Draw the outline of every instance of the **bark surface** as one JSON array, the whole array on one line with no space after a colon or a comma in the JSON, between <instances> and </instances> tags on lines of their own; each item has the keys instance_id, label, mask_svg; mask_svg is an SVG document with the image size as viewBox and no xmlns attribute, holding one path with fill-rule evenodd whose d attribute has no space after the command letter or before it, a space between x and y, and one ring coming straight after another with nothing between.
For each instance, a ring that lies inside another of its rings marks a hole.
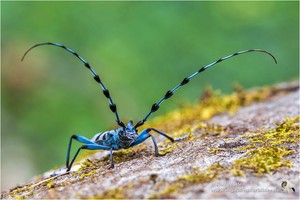
<instances>
[{"instance_id":1,"label":"bark surface","mask_svg":"<svg viewBox=\"0 0 300 200\"><path fill-rule=\"evenodd\" d=\"M280 84L273 87L272 92L264 101L256 102L250 105L241 107L233 114L224 113L218 114L205 121L195 121L184 126L189 126L190 132L182 132L189 135L188 139L173 144L166 142L164 137L156 136L161 151L165 151L166 155L159 157L154 156L154 149L151 139L144 144L131 149L113 153L116 163L114 169L107 169L109 165L109 157L108 152L100 151L85 158L81 162L74 165L71 172L52 177L58 170L52 170L34 178L27 184L2 193L1 198L136 198L140 199L149 198L192 198L196 199L205 198L252 198L257 199L266 198L270 199L289 198L294 199L299 198L299 171L300 167L299 150L299 119L295 119L299 114L299 87L298 82ZM263 141L278 133L279 140ZM289 127L290 134L280 135L284 127ZM253 145L260 149L266 152L257 152ZM264 157L269 149L272 155ZM281 185L285 180L288 186ZM286 121L294 119L290 124Z\"/></svg>"}]
</instances>

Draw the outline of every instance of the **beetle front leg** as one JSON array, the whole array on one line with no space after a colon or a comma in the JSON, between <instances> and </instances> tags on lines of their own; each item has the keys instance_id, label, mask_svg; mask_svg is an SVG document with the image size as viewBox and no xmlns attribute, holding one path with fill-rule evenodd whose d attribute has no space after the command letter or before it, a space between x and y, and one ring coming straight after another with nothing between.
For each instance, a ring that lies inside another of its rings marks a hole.
<instances>
[{"instance_id":1,"label":"beetle front leg","mask_svg":"<svg viewBox=\"0 0 300 200\"><path fill-rule=\"evenodd\" d=\"M151 138L154 144L155 152L155 154L158 158L158 156L162 156L166 154L161 154L159 153L157 144L155 139L154 136L151 135Z\"/></svg>"},{"instance_id":2,"label":"beetle front leg","mask_svg":"<svg viewBox=\"0 0 300 200\"><path fill-rule=\"evenodd\" d=\"M153 128L149 128L144 130L138 135L138 136L134 142L130 145L132 147L137 145L143 142L150 137L151 137L152 140L154 145L155 151L155 155L158 156L162 156L165 154L160 154L158 148L157 143L154 137L150 134L148 133L152 130L162 135L168 139L173 142L176 141L173 138L158 130Z\"/></svg>"},{"instance_id":3,"label":"beetle front leg","mask_svg":"<svg viewBox=\"0 0 300 200\"><path fill-rule=\"evenodd\" d=\"M174 139L166 134L156 129L152 128L149 128L152 130L164 136L170 140L172 142L177 142L183 140L184 140L189 137L187 136L185 136Z\"/></svg>"}]
</instances>

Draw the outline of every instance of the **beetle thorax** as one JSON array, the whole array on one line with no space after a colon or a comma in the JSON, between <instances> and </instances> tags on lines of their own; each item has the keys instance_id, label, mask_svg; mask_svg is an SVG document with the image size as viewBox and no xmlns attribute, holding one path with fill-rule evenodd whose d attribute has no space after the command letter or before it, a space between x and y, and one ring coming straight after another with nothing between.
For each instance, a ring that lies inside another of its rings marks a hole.
<instances>
[{"instance_id":1,"label":"beetle thorax","mask_svg":"<svg viewBox=\"0 0 300 200\"><path fill-rule=\"evenodd\" d=\"M123 148L127 148L134 142L138 135L137 132L132 123L132 121L131 120L125 128L121 128L117 130L118 136L117 143L123 147Z\"/></svg>"},{"instance_id":2,"label":"beetle thorax","mask_svg":"<svg viewBox=\"0 0 300 200\"><path fill-rule=\"evenodd\" d=\"M131 140L135 140L137 136L137 132L135 131L120 130L118 133L118 135L121 141L122 139L122 141L126 140L130 141Z\"/></svg>"}]
</instances>

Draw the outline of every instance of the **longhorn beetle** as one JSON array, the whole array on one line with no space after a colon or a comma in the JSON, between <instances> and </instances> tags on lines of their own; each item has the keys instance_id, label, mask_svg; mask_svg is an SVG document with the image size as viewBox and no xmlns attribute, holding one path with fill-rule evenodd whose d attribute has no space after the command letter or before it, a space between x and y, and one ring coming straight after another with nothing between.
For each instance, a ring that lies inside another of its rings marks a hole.
<instances>
[{"instance_id":1,"label":"longhorn beetle","mask_svg":"<svg viewBox=\"0 0 300 200\"><path fill-rule=\"evenodd\" d=\"M88 139L85 137L77 135L72 135L69 141L67 152L66 161L66 167L69 172L75 160L79 153L81 149L96 150L110 150L110 156L111 164L109 168L114 168L113 151L114 150L126 149L140 144L150 137L154 143L155 153L156 156L162 156L159 153L157 144L154 136L150 134L150 131L153 131L167 138L172 142L178 141L184 138L174 139L166 134L154 128L148 128L144 130L138 134L137 128L145 123L150 115L158 110L160 105L166 100L170 98L178 88L187 84L194 77L205 70L214 65L232 57L242 54L252 52L260 52L265 53L271 56L277 64L276 58L272 54L267 51L259 49L254 49L246 50L238 52L232 54L221 58L201 68L197 71L191 75L185 78L177 85L172 89L166 92L163 98L161 98L158 102L153 104L150 110L143 119L139 121L134 125L130 120L126 126L120 119L118 114L116 105L113 100L108 90L105 86L101 80L99 76L93 69L88 62L71 49L61 44L47 42L43 43L37 44L28 49L23 56L22 58L22 62L29 51L36 47L44 45L50 45L62 48L66 50L78 58L92 74L95 81L99 84L102 89L104 96L109 100L109 106L111 110L115 115L116 121L120 128L113 130L97 133L92 139ZM83 144L76 152L73 158L70 163L70 152L73 139L74 139Z\"/></svg>"}]
</instances>

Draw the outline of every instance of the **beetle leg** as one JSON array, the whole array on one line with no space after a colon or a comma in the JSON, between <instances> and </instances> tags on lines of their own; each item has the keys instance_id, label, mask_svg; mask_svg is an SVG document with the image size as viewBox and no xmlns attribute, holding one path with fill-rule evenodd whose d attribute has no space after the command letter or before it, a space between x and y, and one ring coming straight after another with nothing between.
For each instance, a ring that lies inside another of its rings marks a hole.
<instances>
[{"instance_id":1,"label":"beetle leg","mask_svg":"<svg viewBox=\"0 0 300 200\"><path fill-rule=\"evenodd\" d=\"M152 136L149 132L152 130L160 134L161 135L162 135L168 139L173 142L176 141L173 138L158 130L153 128L148 128L144 130L138 135L138 136L134 142L130 145L132 147L137 145L143 142L150 137L151 137L152 140L154 145L155 151L155 155L158 156L162 156L162 154L159 154L157 143L154 137L155 136Z\"/></svg>"},{"instance_id":2,"label":"beetle leg","mask_svg":"<svg viewBox=\"0 0 300 200\"><path fill-rule=\"evenodd\" d=\"M67 167L67 171L71 171L70 170L73 164L81 149L94 150L111 150L112 152L112 148L108 146L99 145L94 143L89 143L91 144L87 144L83 145L78 149L69 165ZM112 155L111 153L111 157L112 159Z\"/></svg>"},{"instance_id":3,"label":"beetle leg","mask_svg":"<svg viewBox=\"0 0 300 200\"><path fill-rule=\"evenodd\" d=\"M66 163L66 167L69 168L69 160L71 148L72 142L73 139L77 140L79 142L86 144L94 144L93 142L86 138L82 136L74 135L72 135L70 139L67 152Z\"/></svg>"}]
</instances>

